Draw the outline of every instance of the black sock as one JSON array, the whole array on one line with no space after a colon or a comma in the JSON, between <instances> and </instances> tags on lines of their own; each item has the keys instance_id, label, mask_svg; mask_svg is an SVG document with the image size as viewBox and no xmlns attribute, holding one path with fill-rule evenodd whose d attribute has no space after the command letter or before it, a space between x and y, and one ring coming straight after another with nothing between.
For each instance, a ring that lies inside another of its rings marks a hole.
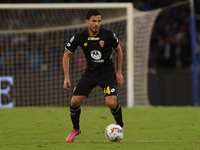
<instances>
[{"instance_id":1,"label":"black sock","mask_svg":"<svg viewBox=\"0 0 200 150\"><path fill-rule=\"evenodd\" d=\"M79 130L79 120L81 112L81 107L80 106L76 107L74 107L70 106L70 114L73 125L73 128Z\"/></svg>"},{"instance_id":2,"label":"black sock","mask_svg":"<svg viewBox=\"0 0 200 150\"><path fill-rule=\"evenodd\" d=\"M111 112L113 115L117 124L118 124L122 127L123 127L122 114L122 112L121 107L118 103L117 106L114 110L111 110Z\"/></svg>"}]
</instances>

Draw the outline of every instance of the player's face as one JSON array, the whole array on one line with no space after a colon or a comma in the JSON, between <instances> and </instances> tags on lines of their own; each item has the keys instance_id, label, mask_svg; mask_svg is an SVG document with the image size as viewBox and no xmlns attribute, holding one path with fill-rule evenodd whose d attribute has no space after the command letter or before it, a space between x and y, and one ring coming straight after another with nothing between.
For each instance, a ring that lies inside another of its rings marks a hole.
<instances>
[{"instance_id":1,"label":"player's face","mask_svg":"<svg viewBox=\"0 0 200 150\"><path fill-rule=\"evenodd\" d=\"M86 20L86 22L88 25L88 27L90 34L94 34L93 35L97 33L99 31L101 24L101 15L96 15L98 16L90 16L92 17L88 20Z\"/></svg>"}]
</instances>

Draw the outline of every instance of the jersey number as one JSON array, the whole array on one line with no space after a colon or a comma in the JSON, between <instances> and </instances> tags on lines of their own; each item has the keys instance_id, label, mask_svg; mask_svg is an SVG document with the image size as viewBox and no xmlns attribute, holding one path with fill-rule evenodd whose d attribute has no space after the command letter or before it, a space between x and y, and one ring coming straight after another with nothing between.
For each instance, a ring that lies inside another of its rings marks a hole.
<instances>
[{"instance_id":1,"label":"jersey number","mask_svg":"<svg viewBox=\"0 0 200 150\"><path fill-rule=\"evenodd\" d=\"M105 95L107 94L105 93L110 94L110 87L108 85L106 90L106 88L104 88L104 95Z\"/></svg>"}]
</instances>

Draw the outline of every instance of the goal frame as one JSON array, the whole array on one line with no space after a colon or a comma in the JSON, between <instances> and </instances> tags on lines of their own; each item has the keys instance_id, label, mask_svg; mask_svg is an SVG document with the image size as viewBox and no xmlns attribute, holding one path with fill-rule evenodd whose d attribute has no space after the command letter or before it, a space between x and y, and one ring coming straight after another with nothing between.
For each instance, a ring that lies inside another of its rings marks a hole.
<instances>
[{"instance_id":1,"label":"goal frame","mask_svg":"<svg viewBox=\"0 0 200 150\"><path fill-rule=\"evenodd\" d=\"M2 4L0 5L0 9L95 9L93 8L100 9L114 9L119 8L126 9L126 23L127 21L126 27L127 39L126 43L127 47L127 64L126 68L127 74L127 107L131 107L130 108L134 107L134 37L133 35L134 31L133 27L134 23L133 14L134 16L134 10L133 3L80 3L56 3L44 4L40 3L36 4L27 4L20 3L16 4Z\"/></svg>"}]
</instances>

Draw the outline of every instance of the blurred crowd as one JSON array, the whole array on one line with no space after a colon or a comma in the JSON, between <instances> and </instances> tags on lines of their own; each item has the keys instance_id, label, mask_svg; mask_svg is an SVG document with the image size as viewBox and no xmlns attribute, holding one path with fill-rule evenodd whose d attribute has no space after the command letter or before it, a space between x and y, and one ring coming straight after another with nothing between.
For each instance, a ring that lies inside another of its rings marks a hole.
<instances>
[{"instance_id":1,"label":"blurred crowd","mask_svg":"<svg viewBox=\"0 0 200 150\"><path fill-rule=\"evenodd\" d=\"M0 73L6 74L6 70L7 71L9 71L7 73L21 71L25 73L26 72L53 72L51 73L61 70L61 68L59 68L62 63L62 57L64 49L64 45L59 44L61 43L60 38L61 40L60 34L54 32L55 33L32 34L34 33L27 34L25 39L23 40L17 41L13 41L13 39L9 38L9 37L4 40L0 42L0 50L1 48L0 55ZM57 38L54 37L59 37Z\"/></svg>"},{"instance_id":2,"label":"blurred crowd","mask_svg":"<svg viewBox=\"0 0 200 150\"><path fill-rule=\"evenodd\" d=\"M155 22L152 33L151 38L150 44L149 63L149 68L177 68L175 67L184 68L190 68L192 60L191 58L190 33L190 5L188 1L188 4L185 4L178 7L171 8L161 12ZM133 2L135 8L142 11L148 11L159 8L163 8L172 4L185 1L186 0L124 0L81 0L83 1L77 0L17 0L0 0L0 3L73 3L96 2ZM200 4L200 0L195 0L196 39L197 44L196 49L198 63L200 64ZM3 61L2 57L7 58L13 54L8 50L6 54L1 49L0 56L0 69L3 65ZM46 61L46 56L39 55L36 56L38 61ZM38 53L39 51L37 48L32 46L30 53ZM26 56L29 61L31 60L31 54L27 53ZM3 26L0 22L1 29L9 27L9 22L7 26ZM45 66L39 66L35 65L36 68L47 67ZM21 57L20 53L14 57ZM20 25L20 20L15 21ZM7 61L9 64L12 60ZM39 18L43 16L38 15ZM24 26L20 28L27 28ZM61 59L60 56L56 57ZM16 62L19 63L25 63L23 62ZM22 61L26 59L20 59ZM55 56L50 56L53 58ZM14 45L11 47L15 47Z\"/></svg>"}]
</instances>

